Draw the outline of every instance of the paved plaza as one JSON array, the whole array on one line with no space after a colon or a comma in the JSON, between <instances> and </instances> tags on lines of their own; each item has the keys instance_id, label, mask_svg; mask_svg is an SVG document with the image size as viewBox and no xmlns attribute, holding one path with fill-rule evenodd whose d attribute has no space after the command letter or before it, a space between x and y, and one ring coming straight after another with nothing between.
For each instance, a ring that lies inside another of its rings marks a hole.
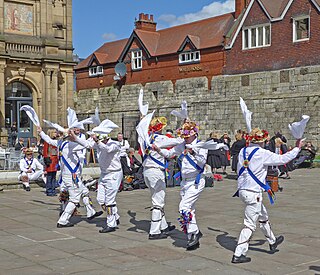
<instances>
[{"instance_id":1,"label":"paved plaza","mask_svg":"<svg viewBox=\"0 0 320 275\"><path fill-rule=\"evenodd\" d=\"M277 203L271 207L265 196L265 203L268 209L273 229L276 235L283 234L286 241L279 247L280 251L274 254L269 254L269 248L259 227L252 238L249 255L252 259L251 263L235 265L230 262L242 224L243 214L243 205L238 198L231 198L236 189L236 180L228 179L216 183L214 188L205 188L197 204L197 220L203 235L200 248L194 251L185 251L186 240L184 234L176 228L168 239L148 241L148 235L150 202L148 190L127 191L119 193L117 201L121 217L121 223L117 231L109 234L101 234L97 232L104 223L104 219L100 217L95 220L88 222L84 216L79 216L72 219L77 225L72 228L56 228L59 206L58 197L46 197L42 188L33 188L30 193L22 190L5 190L0 193L0 274L154 274L260 274L320 274L320 228L319 207L320 169L300 169L293 172L289 181L284 179L279 182L284 188L283 193L277 193ZM177 226L179 195L179 187L167 189L166 219ZM81 215L85 214L85 209L80 207ZM95 201L95 192L90 193Z\"/></svg>"}]
</instances>

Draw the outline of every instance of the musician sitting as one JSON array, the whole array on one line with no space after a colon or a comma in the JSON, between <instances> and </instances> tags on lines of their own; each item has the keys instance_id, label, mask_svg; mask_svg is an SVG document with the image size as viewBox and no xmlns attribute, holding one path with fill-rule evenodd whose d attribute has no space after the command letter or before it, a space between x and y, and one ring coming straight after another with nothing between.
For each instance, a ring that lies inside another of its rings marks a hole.
<instances>
[{"instance_id":1,"label":"musician sitting","mask_svg":"<svg viewBox=\"0 0 320 275\"><path fill-rule=\"evenodd\" d=\"M312 144L310 141L307 141L305 146L302 147L296 159L295 159L293 164L295 168L299 167L303 162L308 161L310 162L310 168L312 168L312 164L316 154L316 149Z\"/></svg>"},{"instance_id":2,"label":"musician sitting","mask_svg":"<svg viewBox=\"0 0 320 275\"><path fill-rule=\"evenodd\" d=\"M21 171L18 177L18 181L22 181L23 187L26 191L30 191L30 186L29 182L31 181L35 181L42 177L44 172L44 168L42 164L35 158L33 158L33 150L29 148L25 150L25 155L20 161L20 171Z\"/></svg>"}]
</instances>

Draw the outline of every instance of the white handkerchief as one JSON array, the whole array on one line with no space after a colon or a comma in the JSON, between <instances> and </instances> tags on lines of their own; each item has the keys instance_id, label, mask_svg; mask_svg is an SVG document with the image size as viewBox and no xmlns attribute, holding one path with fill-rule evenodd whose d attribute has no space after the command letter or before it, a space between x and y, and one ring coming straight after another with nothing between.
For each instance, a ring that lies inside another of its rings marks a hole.
<instances>
[{"instance_id":1,"label":"white handkerchief","mask_svg":"<svg viewBox=\"0 0 320 275\"><path fill-rule=\"evenodd\" d=\"M145 116L147 115L148 111L148 105L149 107L148 101L144 106L143 103L143 89L140 89L138 100L139 109L142 115Z\"/></svg>"},{"instance_id":2,"label":"white handkerchief","mask_svg":"<svg viewBox=\"0 0 320 275\"><path fill-rule=\"evenodd\" d=\"M241 110L245 119L248 133L250 133L252 129L251 128L252 112L249 110L248 109L246 104L244 100L240 97L240 104Z\"/></svg>"},{"instance_id":3,"label":"white handkerchief","mask_svg":"<svg viewBox=\"0 0 320 275\"><path fill-rule=\"evenodd\" d=\"M208 140L210 141L201 141L197 143L192 145L193 144L188 144L187 143L186 148L196 149L195 148L212 150L216 150L222 148L225 150L229 150L228 146L226 144L222 143L218 143L212 140Z\"/></svg>"},{"instance_id":4,"label":"white handkerchief","mask_svg":"<svg viewBox=\"0 0 320 275\"><path fill-rule=\"evenodd\" d=\"M148 132L150 123L154 114L155 111L151 112L153 113L150 113L141 119L141 120L137 126L136 129L137 132L139 137L138 140L141 147L142 149L143 147L143 143L145 142L148 148L150 145L150 140Z\"/></svg>"},{"instance_id":5,"label":"white handkerchief","mask_svg":"<svg viewBox=\"0 0 320 275\"><path fill-rule=\"evenodd\" d=\"M181 110L178 111L176 110L171 111L171 114L177 117L184 119L188 118L187 103L186 101L182 101L181 106Z\"/></svg>"},{"instance_id":6,"label":"white handkerchief","mask_svg":"<svg viewBox=\"0 0 320 275\"><path fill-rule=\"evenodd\" d=\"M114 123L110 120L108 119L104 119L100 124L100 125L92 129L92 133L93 132L97 134L108 134L114 129L119 128L119 126Z\"/></svg>"},{"instance_id":7,"label":"white handkerchief","mask_svg":"<svg viewBox=\"0 0 320 275\"><path fill-rule=\"evenodd\" d=\"M32 107L28 105L25 105L20 108L20 111L25 111L28 116L33 123L37 126L40 126L40 122L38 117L35 111Z\"/></svg>"},{"instance_id":8,"label":"white handkerchief","mask_svg":"<svg viewBox=\"0 0 320 275\"><path fill-rule=\"evenodd\" d=\"M61 126L59 124L50 122L51 121L44 120L43 121L51 127L54 128L60 132L66 132L66 129L65 129Z\"/></svg>"},{"instance_id":9,"label":"white handkerchief","mask_svg":"<svg viewBox=\"0 0 320 275\"><path fill-rule=\"evenodd\" d=\"M305 129L306 125L310 118L308 115L303 115L301 121L290 124L288 126L294 138L298 139L302 139Z\"/></svg>"}]
</instances>

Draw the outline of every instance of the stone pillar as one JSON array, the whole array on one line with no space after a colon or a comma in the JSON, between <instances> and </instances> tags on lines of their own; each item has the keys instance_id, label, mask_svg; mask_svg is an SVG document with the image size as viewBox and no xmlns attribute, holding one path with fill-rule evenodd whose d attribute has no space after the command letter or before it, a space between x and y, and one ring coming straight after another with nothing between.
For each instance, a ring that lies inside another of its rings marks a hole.
<instances>
[{"instance_id":1,"label":"stone pillar","mask_svg":"<svg viewBox=\"0 0 320 275\"><path fill-rule=\"evenodd\" d=\"M0 128L5 128L5 69L6 65L2 64L0 64Z\"/></svg>"},{"instance_id":2,"label":"stone pillar","mask_svg":"<svg viewBox=\"0 0 320 275\"><path fill-rule=\"evenodd\" d=\"M51 101L51 118L52 122L58 122L58 104L57 100L58 88L58 72L57 70L53 70L52 72L51 93L50 97Z\"/></svg>"},{"instance_id":3,"label":"stone pillar","mask_svg":"<svg viewBox=\"0 0 320 275\"><path fill-rule=\"evenodd\" d=\"M50 120L51 122L51 71L50 69L46 69L44 70L45 76L45 93L44 97L45 101L44 107L45 105L45 115L44 115L46 120Z\"/></svg>"}]
</instances>

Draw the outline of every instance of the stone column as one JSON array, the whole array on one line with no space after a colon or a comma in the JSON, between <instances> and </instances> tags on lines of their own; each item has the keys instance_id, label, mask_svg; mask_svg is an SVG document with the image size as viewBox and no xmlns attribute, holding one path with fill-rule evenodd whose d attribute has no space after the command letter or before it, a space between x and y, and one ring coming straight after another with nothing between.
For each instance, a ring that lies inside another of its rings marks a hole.
<instances>
[{"instance_id":1,"label":"stone column","mask_svg":"<svg viewBox=\"0 0 320 275\"><path fill-rule=\"evenodd\" d=\"M5 128L5 69L6 65L2 64L0 64L0 128Z\"/></svg>"},{"instance_id":2,"label":"stone column","mask_svg":"<svg viewBox=\"0 0 320 275\"><path fill-rule=\"evenodd\" d=\"M44 107L45 105L45 119L52 121L51 120L51 71L50 69L46 69L44 70L45 76L45 93L44 97L45 101Z\"/></svg>"},{"instance_id":3,"label":"stone column","mask_svg":"<svg viewBox=\"0 0 320 275\"><path fill-rule=\"evenodd\" d=\"M58 72L57 70L53 70L52 72L51 93L50 97L51 99L51 120L56 123L58 120L58 104L57 100L58 88Z\"/></svg>"}]
</instances>

